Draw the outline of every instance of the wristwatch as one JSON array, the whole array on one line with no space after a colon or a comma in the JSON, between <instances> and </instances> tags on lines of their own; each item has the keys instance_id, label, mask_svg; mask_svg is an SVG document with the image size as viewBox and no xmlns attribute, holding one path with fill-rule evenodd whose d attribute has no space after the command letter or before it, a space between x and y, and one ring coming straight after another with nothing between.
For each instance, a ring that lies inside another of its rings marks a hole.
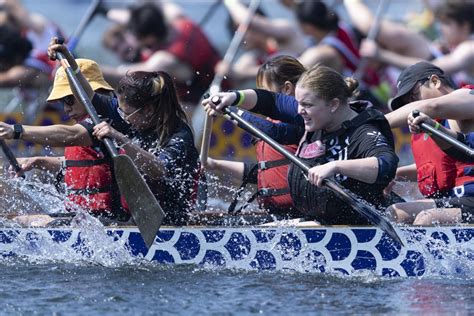
<instances>
[{"instance_id":1,"label":"wristwatch","mask_svg":"<svg viewBox=\"0 0 474 316\"><path fill-rule=\"evenodd\" d=\"M20 139L21 136L24 130L23 131L23 126L20 124L14 124L13 127L14 130L13 139Z\"/></svg>"}]
</instances>

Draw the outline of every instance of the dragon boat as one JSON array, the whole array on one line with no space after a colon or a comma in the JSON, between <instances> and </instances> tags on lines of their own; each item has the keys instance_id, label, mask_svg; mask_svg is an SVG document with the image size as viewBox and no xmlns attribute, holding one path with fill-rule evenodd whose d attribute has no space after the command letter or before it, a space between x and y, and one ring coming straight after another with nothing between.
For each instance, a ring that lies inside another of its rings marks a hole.
<instances>
[{"instance_id":1,"label":"dragon boat","mask_svg":"<svg viewBox=\"0 0 474 316\"><path fill-rule=\"evenodd\" d=\"M102 230L107 242L125 250L130 256L164 264L188 264L249 270L292 270L302 272L325 272L352 275L366 271L382 276L395 277L419 277L425 275L439 275L457 273L465 275L474 273L474 225L430 227L412 227L396 228L406 246L399 245L377 228L373 227L325 226L308 226L288 225L284 226L246 225L237 226L206 226L162 227L158 233L151 247L147 248L137 228L132 226L122 227L104 227ZM39 253L47 256L47 252L56 247L87 257L94 254L94 237L83 228L58 227L26 228L5 227L0 229L0 255L4 257L18 257Z\"/></svg>"}]
</instances>

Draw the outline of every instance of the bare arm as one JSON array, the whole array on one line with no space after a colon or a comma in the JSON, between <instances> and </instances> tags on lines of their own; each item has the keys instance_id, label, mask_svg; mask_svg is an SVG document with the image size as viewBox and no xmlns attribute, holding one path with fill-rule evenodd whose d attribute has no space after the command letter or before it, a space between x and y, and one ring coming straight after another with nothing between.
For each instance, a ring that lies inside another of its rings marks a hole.
<instances>
[{"instance_id":1,"label":"bare arm","mask_svg":"<svg viewBox=\"0 0 474 316\"><path fill-rule=\"evenodd\" d=\"M280 41L289 41L293 37L298 35L297 29L292 25L285 20L280 20L272 19L258 15L254 15L250 25L251 28L268 36L268 37L272 37ZM248 14L249 9L245 6L238 0L225 0L224 3L233 21L238 25L244 22Z\"/></svg>"},{"instance_id":2,"label":"bare arm","mask_svg":"<svg viewBox=\"0 0 474 316\"><path fill-rule=\"evenodd\" d=\"M396 176L395 180L408 181L417 181L417 173L416 164L414 163L409 165L408 165L397 168Z\"/></svg>"},{"instance_id":3,"label":"bare arm","mask_svg":"<svg viewBox=\"0 0 474 316\"><path fill-rule=\"evenodd\" d=\"M392 129L393 128L401 127L407 125L407 119L409 114L416 109L434 118L439 118L457 120L465 120L474 119L474 89L458 89L446 95L436 98L417 101L407 104L396 110L385 115Z\"/></svg>"},{"instance_id":4,"label":"bare arm","mask_svg":"<svg viewBox=\"0 0 474 316\"><path fill-rule=\"evenodd\" d=\"M37 169L48 172L55 173L59 172L63 161L64 161L64 157L57 157L39 156L31 157L17 158L19 164L24 171L28 171L33 169Z\"/></svg>"},{"instance_id":5,"label":"bare arm","mask_svg":"<svg viewBox=\"0 0 474 316\"><path fill-rule=\"evenodd\" d=\"M14 87L18 86L27 87L35 87L38 80L41 77L42 80L48 80L46 75L38 70L20 65L13 67L6 71L0 73L0 87Z\"/></svg>"},{"instance_id":6,"label":"bare arm","mask_svg":"<svg viewBox=\"0 0 474 316\"><path fill-rule=\"evenodd\" d=\"M353 179L370 184L375 182L377 179L379 165L377 157L369 157L360 159L342 160L332 161L325 164L319 165L311 168L308 173L308 180L315 185L320 186L323 184L323 180L336 174L341 174Z\"/></svg>"},{"instance_id":7,"label":"bare arm","mask_svg":"<svg viewBox=\"0 0 474 316\"><path fill-rule=\"evenodd\" d=\"M341 57L337 51L332 47L328 45L319 45L308 48L304 51L302 55L298 58L307 70L317 64L321 64L325 66L331 67L339 72L343 72L343 61Z\"/></svg>"},{"instance_id":8,"label":"bare arm","mask_svg":"<svg viewBox=\"0 0 474 316\"><path fill-rule=\"evenodd\" d=\"M376 40L380 45L393 52L407 56L411 56L419 58L426 59L430 57L430 43L425 37L420 34L409 29L404 25L390 21L386 19L382 19L379 31L377 35ZM373 23L375 17L367 6L361 0L345 0L344 3L351 20L358 30L367 35Z\"/></svg>"},{"instance_id":9,"label":"bare arm","mask_svg":"<svg viewBox=\"0 0 474 316\"><path fill-rule=\"evenodd\" d=\"M190 66L178 60L176 57L169 53L164 51L156 51L147 61L133 64L127 64L121 65L115 68L109 67L102 67L101 69L103 72L104 76L107 81L116 82L128 72L141 71L146 71L151 72L160 70L168 72L178 81L185 81L190 80L193 76L193 71Z\"/></svg>"},{"instance_id":10,"label":"bare arm","mask_svg":"<svg viewBox=\"0 0 474 316\"><path fill-rule=\"evenodd\" d=\"M56 124L57 125L43 126L30 126L24 125L21 137L22 140L29 141L34 143L56 147L77 146L91 146L93 143L89 133L84 126L77 124L72 126ZM0 139L13 139L13 135L14 133L12 125L0 122Z\"/></svg>"},{"instance_id":11,"label":"bare arm","mask_svg":"<svg viewBox=\"0 0 474 316\"><path fill-rule=\"evenodd\" d=\"M125 135L112 128L107 122L102 122L99 124L94 126L94 130L93 135L99 139L103 139L105 137L109 137L117 142L125 152L134 162L140 171L153 179L157 179L163 176L165 172L165 168L163 162L154 155L134 143Z\"/></svg>"},{"instance_id":12,"label":"bare arm","mask_svg":"<svg viewBox=\"0 0 474 316\"><path fill-rule=\"evenodd\" d=\"M207 169L211 170L215 170L223 172L226 174L231 176L236 179L241 180L243 179L244 171L244 163L242 162L233 161L225 160L220 160L209 158L208 158L207 162L204 167Z\"/></svg>"}]
</instances>

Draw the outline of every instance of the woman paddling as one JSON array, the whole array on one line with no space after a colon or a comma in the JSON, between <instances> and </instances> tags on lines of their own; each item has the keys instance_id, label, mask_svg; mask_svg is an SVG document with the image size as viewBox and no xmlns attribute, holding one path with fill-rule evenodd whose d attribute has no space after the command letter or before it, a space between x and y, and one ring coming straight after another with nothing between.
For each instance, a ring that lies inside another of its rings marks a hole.
<instances>
[{"instance_id":1,"label":"woman paddling","mask_svg":"<svg viewBox=\"0 0 474 316\"><path fill-rule=\"evenodd\" d=\"M52 90L47 101L62 103L65 112L76 124L68 126L59 124L47 126L32 126L16 124L12 125L0 121L0 139L18 139L39 144L57 147L65 147L64 157L33 157L17 159L23 170L40 169L57 175L57 186L64 177L67 197L65 201L66 210L77 211L79 207L87 210L91 215L126 220L129 216L122 206L120 200L120 195L114 178L110 160L101 144L92 134L93 124L82 104L75 98L67 80L65 71L61 68L56 72ZM83 75L95 92L105 95L113 95L113 89L104 79L98 65L94 61L86 59L77 59L77 68ZM125 128L129 126L116 115L113 121Z\"/></svg>"},{"instance_id":2,"label":"woman paddling","mask_svg":"<svg viewBox=\"0 0 474 316\"><path fill-rule=\"evenodd\" d=\"M260 206L269 212L284 215L294 215L293 203L290 196L287 179L289 161L262 140L257 140L255 145L258 163L247 163L235 161L221 160L208 158L205 167L212 170L217 170L232 175L243 182L229 208L229 213L238 212L256 198ZM295 87L300 75L306 70L297 59L290 56L282 55L273 58L266 62L259 68L256 81L257 87L278 93L294 96ZM295 152L297 143L304 133L304 128L299 125L284 123L269 119L264 119L247 111L241 111L240 115L246 120L265 132L275 131L278 137L283 143L287 144L286 149ZM240 209L235 209L237 201L247 183L257 184L258 190Z\"/></svg>"},{"instance_id":3,"label":"woman paddling","mask_svg":"<svg viewBox=\"0 0 474 316\"><path fill-rule=\"evenodd\" d=\"M199 169L198 160L198 153L194 145L193 135L185 114L178 100L174 84L170 76L165 72L146 72L139 71L128 73L121 79L117 91L118 97L112 97L102 96L94 92L87 80L79 74L78 78L86 92L91 99L99 114L107 115L108 110L118 114L131 126L130 130L119 125L114 126L104 121L94 127L93 135L99 139L106 137L113 139L120 147L123 152L132 158L167 214L166 223L178 225L186 224L193 209L195 181ZM77 63L65 46L58 43L54 37L49 47L50 58L55 59L57 51L63 53L73 69L77 69Z\"/></svg>"},{"instance_id":4,"label":"woman paddling","mask_svg":"<svg viewBox=\"0 0 474 316\"><path fill-rule=\"evenodd\" d=\"M333 177L345 187L377 206L386 206L383 189L394 177L398 161L393 145L393 136L387 122L382 114L376 110L350 107L348 101L357 86L357 81L345 79L338 73L328 67L316 66L305 72L296 84L296 96L299 118L292 115L294 110L290 105L296 103L291 97L273 93L263 90L243 90L238 93L230 92L217 94L221 99L221 103L217 106L211 102L212 97L202 102L210 114L238 101L244 109L252 109L265 114L270 114L288 121L299 121L303 118L306 132L297 151L297 156L312 166L307 176L293 164L290 168L288 180L292 197L298 210L324 223L331 224L358 224L367 223L366 220L357 215L343 202L322 186L324 179Z\"/></svg>"}]
</instances>

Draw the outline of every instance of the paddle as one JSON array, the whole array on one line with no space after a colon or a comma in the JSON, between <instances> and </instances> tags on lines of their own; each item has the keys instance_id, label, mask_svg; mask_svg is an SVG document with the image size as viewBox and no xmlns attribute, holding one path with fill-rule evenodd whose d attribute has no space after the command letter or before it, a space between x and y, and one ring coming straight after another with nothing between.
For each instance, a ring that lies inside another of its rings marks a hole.
<instances>
[{"instance_id":1,"label":"paddle","mask_svg":"<svg viewBox=\"0 0 474 316\"><path fill-rule=\"evenodd\" d=\"M382 217L377 210L366 202L361 201L355 194L344 188L339 184L329 179L324 179L324 185L331 190L341 199L353 208L357 212L366 218L372 223L381 229L390 237L401 245L404 246L402 241L389 221ZM264 141L274 148L277 151L283 155L305 172L309 171L310 167L279 144L267 135L249 123L237 114L232 107L226 107L223 111L233 119L239 123L241 128L256 137ZM212 102L215 104L221 100L213 100Z\"/></svg>"},{"instance_id":2,"label":"paddle","mask_svg":"<svg viewBox=\"0 0 474 316\"><path fill-rule=\"evenodd\" d=\"M147 246L150 247L154 241L159 228L165 215L160 205L129 156L119 154L111 139L105 138L103 141L112 159L114 168L115 178L121 193L125 198L135 222ZM94 124L98 125L101 121L96 111L67 60L62 53L57 52L57 56L69 79L79 96L80 101L84 106L92 120Z\"/></svg>"},{"instance_id":3,"label":"paddle","mask_svg":"<svg viewBox=\"0 0 474 316\"><path fill-rule=\"evenodd\" d=\"M253 0L250 4L248 13L244 21L239 26L233 37L229 46L224 56L223 61L224 63L231 64L237 52L245 34L260 3L260 0ZM207 115L206 114L202 106L198 106L193 118L193 126L196 132L199 133L201 129L195 125L199 124L204 121L204 127L202 128L202 139L200 157L201 164L203 164L207 161L210 142L210 138L212 130L213 118ZM207 194L207 181L200 181L197 189L198 203L197 208L201 210L205 209L206 205L201 202ZM220 89L221 84L224 78L223 73L214 77L209 89L210 90L203 95L218 93Z\"/></svg>"},{"instance_id":4,"label":"paddle","mask_svg":"<svg viewBox=\"0 0 474 316\"><path fill-rule=\"evenodd\" d=\"M14 169L16 173L21 174L24 178L23 171L17 160L15 156L9 147L3 139L1 140L0 141L0 145L5 156L11 165Z\"/></svg>"},{"instance_id":5,"label":"paddle","mask_svg":"<svg viewBox=\"0 0 474 316\"><path fill-rule=\"evenodd\" d=\"M389 4L389 0L379 0L379 2L373 22L366 38L370 40L374 41L379 32L382 19L383 15L387 8ZM354 78L359 81L362 79L365 70L368 64L368 58L362 58L359 62L358 66L353 75L353 79Z\"/></svg>"},{"instance_id":6,"label":"paddle","mask_svg":"<svg viewBox=\"0 0 474 316\"><path fill-rule=\"evenodd\" d=\"M78 26L68 40L67 45L68 49L72 52L74 51L85 29L88 25L92 19L99 10L101 5L102 0L93 0L87 10L85 14L81 20Z\"/></svg>"},{"instance_id":7,"label":"paddle","mask_svg":"<svg viewBox=\"0 0 474 316\"><path fill-rule=\"evenodd\" d=\"M469 157L472 158L474 157L474 150L465 144L453 137L431 126L426 123L422 122L420 125L420 128L427 133L432 134L441 139L445 142L451 145L462 152ZM414 110L412 113L414 117L415 117L419 116L420 112L418 110Z\"/></svg>"},{"instance_id":8,"label":"paddle","mask_svg":"<svg viewBox=\"0 0 474 316\"><path fill-rule=\"evenodd\" d=\"M207 11L198 23L199 26L202 27L205 25L216 11L219 6L221 5L222 1L223 0L216 0L209 8Z\"/></svg>"}]
</instances>

